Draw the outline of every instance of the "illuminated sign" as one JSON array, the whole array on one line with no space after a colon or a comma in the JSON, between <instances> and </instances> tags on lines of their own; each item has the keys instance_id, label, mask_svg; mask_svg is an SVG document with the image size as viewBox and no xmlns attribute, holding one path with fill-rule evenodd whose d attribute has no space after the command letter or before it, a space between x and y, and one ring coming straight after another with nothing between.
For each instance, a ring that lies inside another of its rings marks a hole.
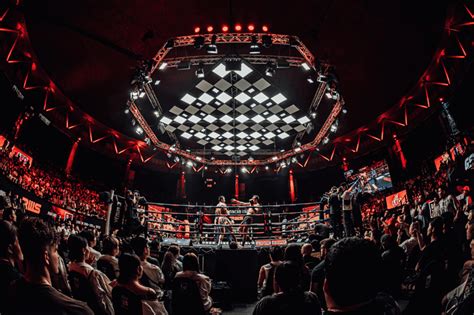
<instances>
[{"instance_id":1,"label":"illuminated sign","mask_svg":"<svg viewBox=\"0 0 474 315\"><path fill-rule=\"evenodd\" d=\"M23 200L25 204L26 210L31 212L34 213L39 214L41 210L42 206L42 205L31 200L25 197L22 197L22 201Z\"/></svg>"}]
</instances>

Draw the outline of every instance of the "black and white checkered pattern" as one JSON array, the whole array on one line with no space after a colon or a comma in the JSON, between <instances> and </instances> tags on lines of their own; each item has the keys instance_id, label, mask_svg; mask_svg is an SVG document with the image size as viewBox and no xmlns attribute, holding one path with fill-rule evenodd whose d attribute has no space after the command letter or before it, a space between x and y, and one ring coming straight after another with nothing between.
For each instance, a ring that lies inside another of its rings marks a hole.
<instances>
[{"instance_id":1,"label":"black and white checkered pattern","mask_svg":"<svg viewBox=\"0 0 474 315\"><path fill-rule=\"evenodd\" d=\"M254 151L271 146L276 141L287 138L306 129L306 124L311 120L295 105L290 103L280 91L247 63L242 62L242 67L240 71L225 71L224 63L220 63L183 96L179 105L173 106L159 121L164 124L166 130L177 134L180 140L189 141L210 148L218 153L225 154L229 156L236 154L242 156ZM231 99L233 94L235 102Z\"/></svg>"}]
</instances>

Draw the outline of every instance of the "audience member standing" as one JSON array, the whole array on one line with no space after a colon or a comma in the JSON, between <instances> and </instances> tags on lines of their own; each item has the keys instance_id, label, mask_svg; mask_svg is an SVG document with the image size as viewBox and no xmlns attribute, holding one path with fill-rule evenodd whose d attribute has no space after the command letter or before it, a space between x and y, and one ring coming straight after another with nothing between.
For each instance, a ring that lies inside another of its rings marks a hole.
<instances>
[{"instance_id":1,"label":"audience member standing","mask_svg":"<svg viewBox=\"0 0 474 315\"><path fill-rule=\"evenodd\" d=\"M260 269L258 281L257 285L259 290L262 297L270 295L274 292L274 273L276 268L281 262L283 258L283 250L278 246L272 247L269 255L270 259L270 263L263 265Z\"/></svg>"}]
</instances>

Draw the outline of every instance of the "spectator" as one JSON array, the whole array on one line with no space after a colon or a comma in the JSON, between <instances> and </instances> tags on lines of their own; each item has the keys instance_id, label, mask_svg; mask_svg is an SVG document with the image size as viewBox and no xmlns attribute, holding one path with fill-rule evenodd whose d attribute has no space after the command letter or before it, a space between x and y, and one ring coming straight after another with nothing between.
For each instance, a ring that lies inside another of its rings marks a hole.
<instances>
[{"instance_id":1,"label":"spectator","mask_svg":"<svg viewBox=\"0 0 474 315\"><path fill-rule=\"evenodd\" d=\"M0 220L0 313L3 313L9 299L7 299L9 286L15 281L21 278L21 274L16 267L23 264L23 255L18 240L16 227L12 224L6 221Z\"/></svg>"},{"instance_id":2,"label":"spectator","mask_svg":"<svg viewBox=\"0 0 474 315\"><path fill-rule=\"evenodd\" d=\"M92 310L84 303L73 299L59 292L51 286L51 274L60 272L58 267L59 255L57 249L56 235L53 229L38 218L29 218L24 220L20 226L19 233L19 237L20 245L23 251L26 270L24 277L16 282L10 291L9 301L5 314L24 314L29 313L58 314L93 314Z\"/></svg>"},{"instance_id":3,"label":"spectator","mask_svg":"<svg viewBox=\"0 0 474 315\"><path fill-rule=\"evenodd\" d=\"M270 263L264 265L260 268L258 282L258 287L262 297L273 294L274 290L274 274L276 267L280 264L283 257L283 250L278 246L272 247L269 255L270 259Z\"/></svg>"},{"instance_id":4,"label":"spectator","mask_svg":"<svg viewBox=\"0 0 474 315\"><path fill-rule=\"evenodd\" d=\"M117 311L117 315L122 314L138 315L143 314L167 315L168 313L161 302L159 300L156 291L149 287L142 285L139 280L142 277L143 271L140 260L136 255L124 254L120 256L119 261L120 274L118 278L118 284L114 288L112 293L113 295L114 306ZM138 301L138 305L135 309L133 301Z\"/></svg>"},{"instance_id":5,"label":"spectator","mask_svg":"<svg viewBox=\"0 0 474 315\"><path fill-rule=\"evenodd\" d=\"M328 310L327 314L399 314L399 309L397 303L389 296L379 293L382 286L382 261L377 249L374 244L367 240L352 237L343 239L334 244L331 248L325 259L326 278L323 288Z\"/></svg>"},{"instance_id":6,"label":"spectator","mask_svg":"<svg viewBox=\"0 0 474 315\"><path fill-rule=\"evenodd\" d=\"M211 286L211 282L210 278L200 273L199 268L199 264L197 256L193 253L189 253L184 256L183 261L183 271L177 273L175 278L188 278L194 280L198 286L202 302L205 310L208 311L212 308L212 300L210 296Z\"/></svg>"},{"instance_id":7,"label":"spectator","mask_svg":"<svg viewBox=\"0 0 474 315\"><path fill-rule=\"evenodd\" d=\"M276 268L274 280L278 293L265 297L257 303L253 312L254 315L276 315L291 314L310 315L321 314L321 309L316 295L312 292L304 292L303 288L300 287L301 279L301 273L300 266L292 262L285 261Z\"/></svg>"},{"instance_id":8,"label":"spectator","mask_svg":"<svg viewBox=\"0 0 474 315\"><path fill-rule=\"evenodd\" d=\"M177 272L179 272L179 267L177 263L177 260L175 256L172 252L168 251L167 251L164 256L161 268L165 278L165 283L164 288L167 290L171 290L171 284Z\"/></svg>"},{"instance_id":9,"label":"spectator","mask_svg":"<svg viewBox=\"0 0 474 315\"><path fill-rule=\"evenodd\" d=\"M290 244L285 250L285 256L284 254L285 261L289 261L292 262L300 267L301 274L300 279L301 279L301 283L300 284L301 288L309 288L310 282L310 273L309 268L305 266L301 252L301 248L300 246L295 244Z\"/></svg>"},{"instance_id":10,"label":"spectator","mask_svg":"<svg viewBox=\"0 0 474 315\"><path fill-rule=\"evenodd\" d=\"M97 262L98 269L105 273L110 280L116 279L119 275L119 266L117 257L120 252L120 241L116 237L112 236L106 236L102 242L102 246L103 254Z\"/></svg>"},{"instance_id":11,"label":"spectator","mask_svg":"<svg viewBox=\"0 0 474 315\"><path fill-rule=\"evenodd\" d=\"M303 257L303 261L304 265L309 269L307 270L312 270L320 261L320 260L312 256L313 248L314 247L310 244L304 244L301 248L301 253Z\"/></svg>"},{"instance_id":12,"label":"spectator","mask_svg":"<svg viewBox=\"0 0 474 315\"><path fill-rule=\"evenodd\" d=\"M168 249L168 251L172 253L175 257L175 261L179 271L182 271L183 269L183 262L182 264L183 257L184 256L180 255L180 249L178 245L174 244L172 244Z\"/></svg>"},{"instance_id":13,"label":"spectator","mask_svg":"<svg viewBox=\"0 0 474 315\"><path fill-rule=\"evenodd\" d=\"M89 252L88 256L86 258L86 262L91 265L95 267L97 260L103 255L99 252L95 248L97 244L97 240L96 236L92 230L84 230L79 234L84 238L85 238L88 244L88 248Z\"/></svg>"},{"instance_id":14,"label":"spectator","mask_svg":"<svg viewBox=\"0 0 474 315\"><path fill-rule=\"evenodd\" d=\"M319 299L321 305L323 309L326 309L326 305L323 292L323 285L325 277L325 259L329 250L336 242L336 240L331 238L327 238L322 240L320 244L320 250L321 262L316 266L315 266L311 272L311 280L310 291L316 293Z\"/></svg>"},{"instance_id":15,"label":"spectator","mask_svg":"<svg viewBox=\"0 0 474 315\"><path fill-rule=\"evenodd\" d=\"M456 201L454 197L450 194L447 194L446 189L443 185L437 189L439 200L438 204L440 215L441 215L446 212L450 212L454 215L456 213L457 209Z\"/></svg>"},{"instance_id":16,"label":"spectator","mask_svg":"<svg viewBox=\"0 0 474 315\"><path fill-rule=\"evenodd\" d=\"M165 282L165 279L163 273L160 268L156 265L152 264L147 260L150 255L150 250L148 242L144 237L138 237L133 239L131 244L133 249L135 253L140 259L143 270L143 274L139 281L144 285L153 288L161 299L163 293L161 288Z\"/></svg>"},{"instance_id":17,"label":"spectator","mask_svg":"<svg viewBox=\"0 0 474 315\"><path fill-rule=\"evenodd\" d=\"M16 216L16 212L13 208L9 207L10 208L5 208L3 211L2 219L5 221L12 223L10 224L15 224L16 222L17 217Z\"/></svg>"},{"instance_id":18,"label":"spectator","mask_svg":"<svg viewBox=\"0 0 474 315\"><path fill-rule=\"evenodd\" d=\"M383 263L383 269L385 276L386 288L388 293L397 299L400 295L401 291L401 285L403 278L403 272L405 264L406 256L402 248L398 246L397 242L393 236L386 234L382 236L381 241L383 251L381 255Z\"/></svg>"},{"instance_id":19,"label":"spectator","mask_svg":"<svg viewBox=\"0 0 474 315\"><path fill-rule=\"evenodd\" d=\"M78 299L85 301L93 309L96 314L113 314L114 312L111 299L112 297L112 288L110 284L110 281L106 275L95 269L90 265L86 263L85 259L89 253L89 248L86 239L78 235L73 234L68 238L69 256L71 261L68 266L71 282L73 296ZM73 276L78 274L78 278Z\"/></svg>"}]
</instances>

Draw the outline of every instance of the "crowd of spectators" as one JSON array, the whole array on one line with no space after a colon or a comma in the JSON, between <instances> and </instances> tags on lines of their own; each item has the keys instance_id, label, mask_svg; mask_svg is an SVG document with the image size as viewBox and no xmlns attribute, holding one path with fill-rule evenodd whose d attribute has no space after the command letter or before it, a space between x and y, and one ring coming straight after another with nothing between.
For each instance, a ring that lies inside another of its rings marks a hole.
<instances>
[{"instance_id":1,"label":"crowd of spectators","mask_svg":"<svg viewBox=\"0 0 474 315\"><path fill-rule=\"evenodd\" d=\"M103 218L105 215L105 208L99 201L99 196L97 192L86 187L83 183L78 180L73 179L52 170L46 171L45 169L38 167L34 164L30 166L29 161L18 154L14 155L0 147L0 171L2 175L15 184L28 191L33 193L37 196L58 206L74 210L78 214Z\"/></svg>"}]
</instances>

